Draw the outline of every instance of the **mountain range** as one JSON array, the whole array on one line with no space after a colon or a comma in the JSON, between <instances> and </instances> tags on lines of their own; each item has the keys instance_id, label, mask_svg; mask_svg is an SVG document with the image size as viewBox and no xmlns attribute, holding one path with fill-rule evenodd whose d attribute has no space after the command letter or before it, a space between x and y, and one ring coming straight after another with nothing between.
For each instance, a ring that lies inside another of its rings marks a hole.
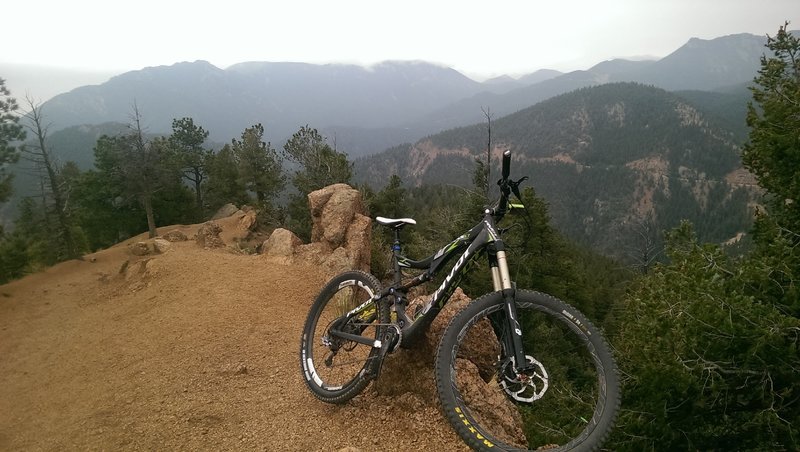
<instances>
[{"instance_id":1,"label":"mountain range","mask_svg":"<svg viewBox=\"0 0 800 452\"><path fill-rule=\"evenodd\" d=\"M758 197L751 178L742 170L737 151L748 133L744 120L750 85L766 50L766 38L748 34L736 34L709 40L693 39L658 61L610 60L585 70L563 73L545 69L517 79L501 77L478 83L455 70L423 62L386 62L367 68L352 65L250 62L221 69L201 60L126 72L98 85L81 87L54 97L41 106L51 128L50 143L61 161L73 160L83 168L91 168L93 142L104 133L115 134L128 122L135 102L150 134L169 133L173 118L188 117L211 132L211 142L228 142L254 123L264 123L267 138L278 148L304 124L319 129L337 149L356 161L355 177L379 190L389 173L399 174L407 184L440 183L468 185L474 158L485 152L487 114L491 118L496 149L514 149L519 173L531 175L534 187L551 204L554 223L572 238L612 254L625 246L617 241L629 226L649 222L655 231L670 227L682 217L698 222L701 238L721 242L747 229L750 207ZM18 187L17 195L32 195Z\"/></svg>"},{"instance_id":2,"label":"mountain range","mask_svg":"<svg viewBox=\"0 0 800 452\"><path fill-rule=\"evenodd\" d=\"M630 81L653 85L669 90L716 90L751 82L765 48L765 38L748 34L738 34L707 40L693 39L669 55L657 61L606 61L588 69L564 74L550 70L542 70L517 79L506 77L477 82L452 69L423 62L388 61L368 68L353 65L255 62L240 63L223 70L204 61L186 62L123 73L99 85L84 86L54 97L42 105L54 131L72 126L110 122L128 123L134 102L152 133L168 133L173 118L191 117L211 133L211 141L228 142L254 123L262 123L272 141L278 145L305 124L323 131L343 151L354 157L371 154L446 129L483 121L485 109L496 117L504 116L556 95L582 87L617 81Z\"/></svg>"}]
</instances>

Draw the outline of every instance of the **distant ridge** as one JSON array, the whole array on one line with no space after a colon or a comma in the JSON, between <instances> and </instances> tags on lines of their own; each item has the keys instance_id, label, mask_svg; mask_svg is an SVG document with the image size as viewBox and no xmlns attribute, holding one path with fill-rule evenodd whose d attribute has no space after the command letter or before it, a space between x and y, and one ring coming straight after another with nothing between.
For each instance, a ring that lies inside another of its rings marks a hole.
<instances>
[{"instance_id":1,"label":"distant ridge","mask_svg":"<svg viewBox=\"0 0 800 452\"><path fill-rule=\"evenodd\" d=\"M81 87L53 98L43 106L55 130L75 125L128 121L132 103L136 101L152 133L168 132L172 119L188 116L210 131L212 140L226 143L252 124L263 123L270 139L279 145L300 127L306 124L325 131L330 138L350 145L345 151L354 156L375 153L394 145L446 129L482 121L482 107L489 107L495 117L506 115L556 95L582 87L617 81L634 81L673 90L711 90L752 81L766 38L747 34L737 34L709 40L693 39L671 54L657 61L637 61L615 60L601 63L587 70L563 74L553 70L541 70L514 80L504 77L479 83L450 68L419 61L403 62L389 61L366 68L354 65L269 62L247 62L220 69L205 61L185 62L167 66L151 67L118 75L99 85Z\"/></svg>"}]
</instances>

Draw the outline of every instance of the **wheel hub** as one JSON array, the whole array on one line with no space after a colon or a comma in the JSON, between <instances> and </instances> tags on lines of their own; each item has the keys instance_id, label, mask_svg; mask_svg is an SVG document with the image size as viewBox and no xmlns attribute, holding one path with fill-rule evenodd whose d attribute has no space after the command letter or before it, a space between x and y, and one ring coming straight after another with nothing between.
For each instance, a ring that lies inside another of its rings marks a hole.
<instances>
[{"instance_id":1,"label":"wheel hub","mask_svg":"<svg viewBox=\"0 0 800 452\"><path fill-rule=\"evenodd\" d=\"M547 371L541 363L530 355L526 356L527 365L525 370L520 370L516 364L514 356L507 360L501 368L501 376L500 385L507 394L513 399L520 402L529 403L536 401L543 397L549 386L549 379Z\"/></svg>"}]
</instances>

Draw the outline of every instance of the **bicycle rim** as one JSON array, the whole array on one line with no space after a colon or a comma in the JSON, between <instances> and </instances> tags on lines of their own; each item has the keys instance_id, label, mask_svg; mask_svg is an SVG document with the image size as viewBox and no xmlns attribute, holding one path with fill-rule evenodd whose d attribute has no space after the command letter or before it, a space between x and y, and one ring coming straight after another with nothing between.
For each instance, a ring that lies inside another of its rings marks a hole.
<instances>
[{"instance_id":1,"label":"bicycle rim","mask_svg":"<svg viewBox=\"0 0 800 452\"><path fill-rule=\"evenodd\" d=\"M379 283L371 276L361 273L348 273L336 277L323 289L309 315L304 332L301 348L301 363L306 382L318 398L328 402L341 403L355 396L368 384L371 370L378 358L378 350L368 345L336 338L328 332L335 321L340 322L348 312L370 300L379 289ZM388 316L383 309L379 309L378 303L371 303L363 314L339 326L342 331L377 340L382 333L382 328L376 324L387 321Z\"/></svg>"},{"instance_id":2,"label":"bicycle rim","mask_svg":"<svg viewBox=\"0 0 800 452\"><path fill-rule=\"evenodd\" d=\"M561 301L543 294L519 291L517 295L517 313L523 332L523 339L529 371L522 374L514 370L518 366L506 351L502 338L508 335L501 296L490 296L475 302L455 318L442 340L437 358L437 383L443 407L448 418L462 438L475 449L508 450L596 450L606 437L613 423L618 406L618 385L615 367L606 343L595 328L579 313Z\"/></svg>"}]
</instances>

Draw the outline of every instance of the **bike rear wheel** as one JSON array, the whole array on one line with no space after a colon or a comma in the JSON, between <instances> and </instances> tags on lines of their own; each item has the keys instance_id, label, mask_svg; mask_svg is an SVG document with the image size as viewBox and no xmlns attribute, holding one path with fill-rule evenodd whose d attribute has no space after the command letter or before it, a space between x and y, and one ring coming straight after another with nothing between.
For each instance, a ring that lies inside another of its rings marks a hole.
<instances>
[{"instance_id":1,"label":"bike rear wheel","mask_svg":"<svg viewBox=\"0 0 800 452\"><path fill-rule=\"evenodd\" d=\"M307 317L302 336L300 353L302 374L308 386L318 399L331 403L343 403L360 393L369 383L379 368L380 349L371 345L382 338L389 320L389 309L387 305L374 300L373 296L382 290L379 281L370 274L359 271L349 271L336 276L323 288L313 304ZM370 339L370 345L340 338L330 333L332 325L346 333L358 335ZM345 314L366 303L363 310L348 320Z\"/></svg>"},{"instance_id":2,"label":"bike rear wheel","mask_svg":"<svg viewBox=\"0 0 800 452\"><path fill-rule=\"evenodd\" d=\"M522 330L528 370L518 372L510 350L510 336L502 296L499 292L486 295L465 307L452 321L443 335L437 353L435 369L438 394L446 417L464 441L476 450L597 450L612 428L619 406L619 385L616 366L608 346L598 330L579 312L562 301L542 293L518 290L516 294L517 317Z\"/></svg>"}]
</instances>

